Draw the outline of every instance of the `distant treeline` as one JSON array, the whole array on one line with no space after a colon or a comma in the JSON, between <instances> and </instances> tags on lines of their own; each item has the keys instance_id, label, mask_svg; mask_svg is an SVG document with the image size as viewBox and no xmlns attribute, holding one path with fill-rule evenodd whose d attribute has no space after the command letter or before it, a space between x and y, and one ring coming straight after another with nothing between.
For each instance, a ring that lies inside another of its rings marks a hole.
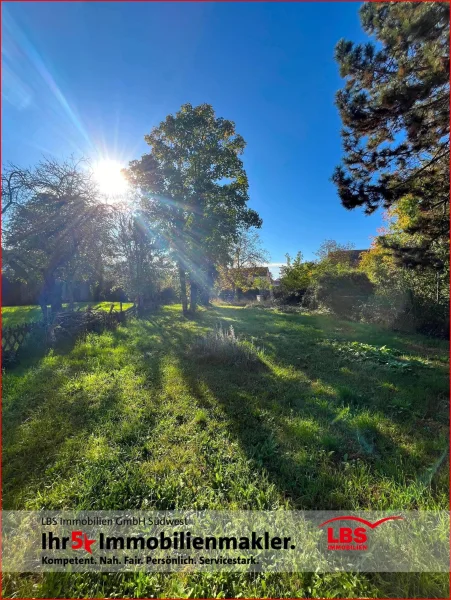
<instances>
[{"instance_id":1,"label":"distant treeline","mask_svg":"<svg viewBox=\"0 0 451 600\"><path fill-rule=\"evenodd\" d=\"M78 281L73 284L73 302L100 302L106 300L127 302L129 299L124 291L115 287L113 282L105 282L102 284L90 281ZM20 281L12 281L2 274L2 306L18 306L39 304L39 289ZM65 283L61 281L55 284L61 288L62 302L69 302L69 298Z\"/></svg>"},{"instance_id":2,"label":"distant treeline","mask_svg":"<svg viewBox=\"0 0 451 600\"><path fill-rule=\"evenodd\" d=\"M105 281L101 283L93 281L80 281L72 283L73 297L73 302L91 302L95 303L104 301L127 302L134 302L133 298L129 297L123 289L117 287L113 281ZM21 281L12 281L2 274L2 306L20 306L35 305L39 304L39 289L33 287ZM175 288L168 286L163 286L156 293L154 300L161 304L170 304L180 301L180 296ZM65 282L60 281L55 283L60 289L61 293L62 303L66 303L70 301L68 290Z\"/></svg>"}]
</instances>

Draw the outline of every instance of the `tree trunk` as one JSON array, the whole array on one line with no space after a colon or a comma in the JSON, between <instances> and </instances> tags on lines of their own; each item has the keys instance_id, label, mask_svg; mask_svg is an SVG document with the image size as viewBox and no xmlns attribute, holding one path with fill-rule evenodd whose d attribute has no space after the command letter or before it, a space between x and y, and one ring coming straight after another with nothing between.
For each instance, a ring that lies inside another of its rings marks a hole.
<instances>
[{"instance_id":1,"label":"tree trunk","mask_svg":"<svg viewBox=\"0 0 451 600\"><path fill-rule=\"evenodd\" d=\"M198 286L197 282L191 280L190 283L190 312L195 313L197 305L198 293Z\"/></svg>"},{"instance_id":2,"label":"tree trunk","mask_svg":"<svg viewBox=\"0 0 451 600\"><path fill-rule=\"evenodd\" d=\"M210 292L208 288L204 288L201 292L200 297L200 303L204 306L206 307L210 305Z\"/></svg>"},{"instance_id":3,"label":"tree trunk","mask_svg":"<svg viewBox=\"0 0 451 600\"><path fill-rule=\"evenodd\" d=\"M179 262L179 275L180 283L181 297L183 314L186 315L188 311L187 289L186 286L186 273L183 265Z\"/></svg>"},{"instance_id":4,"label":"tree trunk","mask_svg":"<svg viewBox=\"0 0 451 600\"><path fill-rule=\"evenodd\" d=\"M200 293L200 303L204 306L210 306L210 300L214 292L215 276L216 278L217 273L216 269L214 265L210 265L206 273L206 285L202 286Z\"/></svg>"},{"instance_id":5,"label":"tree trunk","mask_svg":"<svg viewBox=\"0 0 451 600\"><path fill-rule=\"evenodd\" d=\"M67 283L67 293L69 306L69 310L73 310L74 308L74 299L73 286L73 282L71 278Z\"/></svg>"},{"instance_id":6,"label":"tree trunk","mask_svg":"<svg viewBox=\"0 0 451 600\"><path fill-rule=\"evenodd\" d=\"M52 275L47 275L44 279L44 283L41 294L41 298L39 302L41 309L45 303L46 307L49 302L51 306L51 312L52 316L58 312L62 310L62 288L60 284L55 281L55 277Z\"/></svg>"},{"instance_id":7,"label":"tree trunk","mask_svg":"<svg viewBox=\"0 0 451 600\"><path fill-rule=\"evenodd\" d=\"M57 282L53 282L53 288L51 294L51 311L53 315L62 310L62 290L61 285Z\"/></svg>"},{"instance_id":8,"label":"tree trunk","mask_svg":"<svg viewBox=\"0 0 451 600\"><path fill-rule=\"evenodd\" d=\"M43 316L43 320L46 324L48 321L48 309L47 304L45 300L40 300L39 303L40 307L42 311Z\"/></svg>"},{"instance_id":9,"label":"tree trunk","mask_svg":"<svg viewBox=\"0 0 451 600\"><path fill-rule=\"evenodd\" d=\"M135 305L136 303L138 316L142 316L144 311L144 305L143 298L142 294L138 294L136 298Z\"/></svg>"}]
</instances>

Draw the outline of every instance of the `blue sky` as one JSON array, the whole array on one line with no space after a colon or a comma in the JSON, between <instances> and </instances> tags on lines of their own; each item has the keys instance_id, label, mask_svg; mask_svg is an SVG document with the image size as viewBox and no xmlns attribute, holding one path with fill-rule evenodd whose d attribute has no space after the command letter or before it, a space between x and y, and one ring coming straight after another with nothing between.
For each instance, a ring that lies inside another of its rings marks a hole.
<instances>
[{"instance_id":1,"label":"blue sky","mask_svg":"<svg viewBox=\"0 0 451 600\"><path fill-rule=\"evenodd\" d=\"M366 218L361 211L345 211L329 178L341 155L340 120L334 104L335 91L343 85L333 58L335 43L342 37L358 41L366 40L358 19L359 2L310 3L28 3L2 3L3 119L2 160L30 166L43 155L107 156L125 163L147 151L143 136L169 113L173 113L184 103L212 103L218 116L232 119L248 144L243 158L250 182L250 205L258 211L264 220L261 236L273 263L285 262L285 253L295 254L300 249L308 260L324 238L353 243L359 248L366 248L381 223L381 213Z\"/></svg>"}]
</instances>

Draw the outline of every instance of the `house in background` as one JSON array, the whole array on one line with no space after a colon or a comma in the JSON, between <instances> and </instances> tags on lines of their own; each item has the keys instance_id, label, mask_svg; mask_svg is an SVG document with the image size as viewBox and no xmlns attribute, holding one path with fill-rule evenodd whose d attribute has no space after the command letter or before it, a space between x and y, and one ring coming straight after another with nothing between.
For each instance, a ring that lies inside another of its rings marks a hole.
<instances>
[{"instance_id":1,"label":"house in background","mask_svg":"<svg viewBox=\"0 0 451 600\"><path fill-rule=\"evenodd\" d=\"M265 280L269 287L272 283L272 277L270 271L268 267L251 267L247 268L242 268L240 271L242 275L246 278L247 286L249 288L253 288L258 289L258 280ZM235 269L231 269L232 273Z\"/></svg>"},{"instance_id":2,"label":"house in background","mask_svg":"<svg viewBox=\"0 0 451 600\"><path fill-rule=\"evenodd\" d=\"M329 259L336 260L336 262L342 262L349 261L349 266L354 268L358 267L362 259L362 255L369 251L366 249L362 250L339 250L330 252L328 256Z\"/></svg>"},{"instance_id":3,"label":"house in background","mask_svg":"<svg viewBox=\"0 0 451 600\"><path fill-rule=\"evenodd\" d=\"M247 267L238 269L230 268L230 280L235 281L243 281L242 286L246 291L237 285L235 289L231 286L227 289L223 289L220 294L221 299L232 300L237 296L240 298L255 299L257 295L264 297L272 296L272 286L273 282L271 273L268 267Z\"/></svg>"}]
</instances>

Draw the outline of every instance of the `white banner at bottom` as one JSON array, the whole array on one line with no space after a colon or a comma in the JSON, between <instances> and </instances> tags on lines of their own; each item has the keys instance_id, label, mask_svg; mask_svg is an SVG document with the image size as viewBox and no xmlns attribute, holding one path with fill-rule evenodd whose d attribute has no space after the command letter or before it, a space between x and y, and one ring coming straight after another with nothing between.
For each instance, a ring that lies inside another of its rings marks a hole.
<instances>
[{"instance_id":1,"label":"white banner at bottom","mask_svg":"<svg viewBox=\"0 0 451 600\"><path fill-rule=\"evenodd\" d=\"M450 517L448 512L396 511L388 513L374 512L288 511L123 511L43 512L3 511L2 516L2 572L57 572L178 571L339 572L450 572Z\"/></svg>"}]
</instances>

